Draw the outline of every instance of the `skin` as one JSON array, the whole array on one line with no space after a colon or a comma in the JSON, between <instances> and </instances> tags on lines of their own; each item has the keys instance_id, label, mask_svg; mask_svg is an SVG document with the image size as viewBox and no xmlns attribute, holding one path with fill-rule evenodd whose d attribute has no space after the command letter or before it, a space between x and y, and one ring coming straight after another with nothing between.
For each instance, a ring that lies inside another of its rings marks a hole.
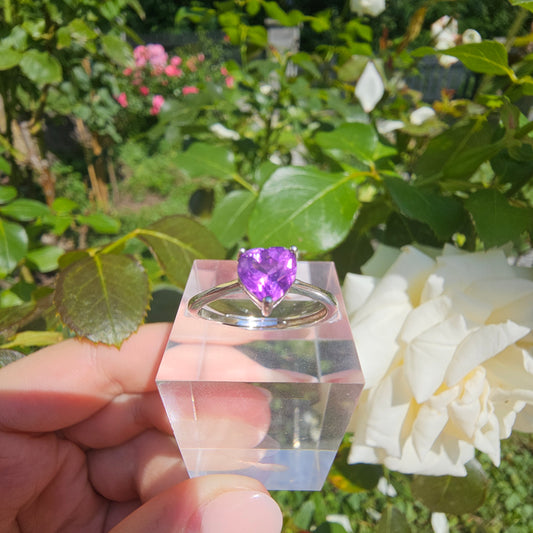
<instances>
[{"instance_id":1,"label":"skin","mask_svg":"<svg viewBox=\"0 0 533 533\"><path fill-rule=\"evenodd\" d=\"M281 513L260 482L242 476L218 475L189 479L170 429L155 383L155 376L169 335L170 325L158 324L143 327L118 349L78 340L71 340L43 349L0 370L0 533L95 532L194 532L226 531L224 524L229 523L235 532L246 531L250 505L263 516L261 533L278 533L281 529Z\"/></svg>"}]
</instances>

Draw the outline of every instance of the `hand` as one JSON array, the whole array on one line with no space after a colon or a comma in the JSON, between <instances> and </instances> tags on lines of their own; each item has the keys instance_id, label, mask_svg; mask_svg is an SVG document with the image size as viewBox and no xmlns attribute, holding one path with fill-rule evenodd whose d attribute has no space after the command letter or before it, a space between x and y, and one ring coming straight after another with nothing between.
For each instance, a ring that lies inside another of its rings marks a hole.
<instances>
[{"instance_id":1,"label":"hand","mask_svg":"<svg viewBox=\"0 0 533 533\"><path fill-rule=\"evenodd\" d=\"M171 326L159 324L143 327L118 349L77 340L71 340L43 349L0 370L0 533L96 532L129 533L146 532L215 533L280 533L282 525L281 512L262 485L253 479L232 475L219 475L188 479L155 385L155 376Z\"/></svg>"}]
</instances>

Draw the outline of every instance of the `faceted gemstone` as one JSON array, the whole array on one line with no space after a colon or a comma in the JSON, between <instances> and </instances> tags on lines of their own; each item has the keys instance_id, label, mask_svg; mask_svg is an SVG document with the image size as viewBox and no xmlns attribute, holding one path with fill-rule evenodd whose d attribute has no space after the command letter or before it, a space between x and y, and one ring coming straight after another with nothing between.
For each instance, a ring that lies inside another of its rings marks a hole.
<instances>
[{"instance_id":1,"label":"faceted gemstone","mask_svg":"<svg viewBox=\"0 0 533 533\"><path fill-rule=\"evenodd\" d=\"M238 276L246 290L261 302L268 297L272 298L274 305L279 299L283 298L292 285L296 277L297 263L295 252L283 247L272 247L270 248L256 248L245 251L238 259Z\"/></svg>"}]
</instances>

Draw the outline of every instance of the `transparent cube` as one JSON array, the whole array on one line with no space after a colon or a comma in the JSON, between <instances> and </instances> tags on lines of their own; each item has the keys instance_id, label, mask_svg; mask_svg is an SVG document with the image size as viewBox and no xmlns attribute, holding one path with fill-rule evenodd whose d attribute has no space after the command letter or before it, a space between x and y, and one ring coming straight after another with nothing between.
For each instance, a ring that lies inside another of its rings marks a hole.
<instances>
[{"instance_id":1,"label":"transparent cube","mask_svg":"<svg viewBox=\"0 0 533 533\"><path fill-rule=\"evenodd\" d=\"M364 383L333 262L299 262L297 278L329 291L338 299L338 314L330 320L314 326L276 330L251 330L222 324L193 316L186 310L189 299L199 292L236 278L236 261L199 260L194 263L156 379L159 391L190 477L218 473L237 473L258 479L270 490L321 490L353 412ZM232 308L249 305L245 295L237 295L231 302ZM290 306L294 297L289 293L275 311L283 315L284 304Z\"/></svg>"}]
</instances>

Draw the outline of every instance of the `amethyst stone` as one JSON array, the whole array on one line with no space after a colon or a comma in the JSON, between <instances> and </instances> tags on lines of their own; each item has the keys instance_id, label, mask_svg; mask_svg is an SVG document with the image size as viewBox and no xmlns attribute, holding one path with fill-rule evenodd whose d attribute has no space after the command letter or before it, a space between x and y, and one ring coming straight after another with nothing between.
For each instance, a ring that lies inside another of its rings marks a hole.
<instances>
[{"instance_id":1,"label":"amethyst stone","mask_svg":"<svg viewBox=\"0 0 533 533\"><path fill-rule=\"evenodd\" d=\"M269 248L256 248L248 250L242 253L238 261L238 277L245 290L260 302L267 298L271 298L274 305L283 298L292 285L296 277L297 263L296 255L293 251L283 247L273 247Z\"/></svg>"}]
</instances>

